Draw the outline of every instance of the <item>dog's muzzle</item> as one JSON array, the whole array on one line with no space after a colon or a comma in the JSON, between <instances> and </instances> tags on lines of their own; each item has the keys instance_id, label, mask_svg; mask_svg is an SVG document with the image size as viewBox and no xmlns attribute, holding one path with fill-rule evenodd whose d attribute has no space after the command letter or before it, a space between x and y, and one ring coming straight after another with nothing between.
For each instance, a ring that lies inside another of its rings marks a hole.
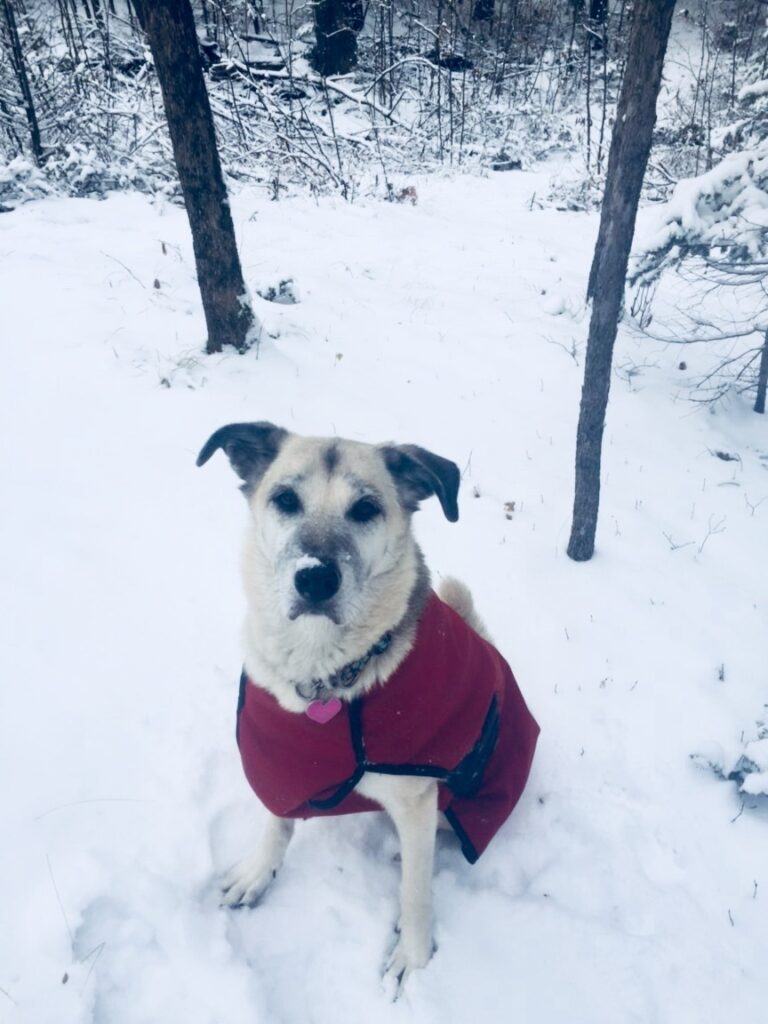
<instances>
[{"instance_id":1,"label":"dog's muzzle","mask_svg":"<svg viewBox=\"0 0 768 1024\"><path fill-rule=\"evenodd\" d=\"M297 571L294 578L294 586L301 598L310 606L320 606L335 596L339 590L342 578L337 563L333 561L325 561L311 566L302 568Z\"/></svg>"}]
</instances>

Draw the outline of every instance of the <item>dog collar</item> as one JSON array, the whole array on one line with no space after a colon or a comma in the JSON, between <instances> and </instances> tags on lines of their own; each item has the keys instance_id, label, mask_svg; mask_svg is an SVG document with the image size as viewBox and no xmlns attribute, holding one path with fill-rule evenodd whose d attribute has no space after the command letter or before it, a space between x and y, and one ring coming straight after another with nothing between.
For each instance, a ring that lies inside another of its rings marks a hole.
<instances>
[{"instance_id":1,"label":"dog collar","mask_svg":"<svg viewBox=\"0 0 768 1024\"><path fill-rule=\"evenodd\" d=\"M373 658L385 652L390 646L392 639L392 633L388 631L361 657L343 666L325 679L313 679L306 682L294 683L296 692L302 699L312 702L319 701L327 702L337 690L350 688L357 680L363 670Z\"/></svg>"}]
</instances>

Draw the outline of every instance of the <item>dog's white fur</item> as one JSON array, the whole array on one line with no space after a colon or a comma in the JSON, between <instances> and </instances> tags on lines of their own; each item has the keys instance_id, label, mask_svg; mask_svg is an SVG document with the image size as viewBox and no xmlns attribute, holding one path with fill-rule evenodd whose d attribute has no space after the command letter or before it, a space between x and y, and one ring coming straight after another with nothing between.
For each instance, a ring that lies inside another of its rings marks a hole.
<instances>
[{"instance_id":1,"label":"dog's white fur","mask_svg":"<svg viewBox=\"0 0 768 1024\"><path fill-rule=\"evenodd\" d=\"M289 435L281 443L277 455L249 492L250 518L241 562L248 609L243 630L244 663L249 678L270 691L287 711L303 713L308 701L297 693L296 680L324 678L367 651L386 631L396 630L390 649L370 662L351 690L339 694L349 700L377 683L385 684L413 645L418 615L409 621L409 602L426 577L420 553L411 532L410 513L378 447L354 442ZM380 805L394 821L400 841L402 868L398 940L385 966L385 977L397 993L411 971L425 966L432 954L432 909L431 886L436 828L438 824L437 782L425 778L367 774L358 782L357 791ZM263 895L282 863L295 823L269 814L257 852L234 869L223 886L223 902L230 906L253 904ZM296 568L314 560L306 538L336 538L340 545L341 587L333 606L335 619L317 614L296 614ZM469 590L457 580L447 579L440 588L441 597L483 636L486 631L476 614ZM384 513L375 522L360 528L348 521L347 511L357 499L373 495ZM300 495L302 517L281 515L275 508L275 493L287 485Z\"/></svg>"},{"instance_id":2,"label":"dog's white fur","mask_svg":"<svg viewBox=\"0 0 768 1024\"><path fill-rule=\"evenodd\" d=\"M402 509L394 482L374 446L346 441L336 443L345 472L327 473L321 459L331 440L290 435L249 499L250 515L242 559L242 572L248 608L243 631L244 663L249 676L270 691L287 711L304 712L307 702L297 694L294 681L326 676L371 647L385 633L404 618L419 569L419 553L410 529L410 517ZM387 513L384 528L357 531L361 558L368 571L361 582L342 563L342 627L325 617L312 614L290 619L295 567L305 553L295 539L295 524L282 520L269 509L270 493L285 480L297 483L313 527L321 532L344 520L344 511L358 494L376 492ZM413 630L365 670L354 695L391 676L412 644Z\"/></svg>"}]
</instances>

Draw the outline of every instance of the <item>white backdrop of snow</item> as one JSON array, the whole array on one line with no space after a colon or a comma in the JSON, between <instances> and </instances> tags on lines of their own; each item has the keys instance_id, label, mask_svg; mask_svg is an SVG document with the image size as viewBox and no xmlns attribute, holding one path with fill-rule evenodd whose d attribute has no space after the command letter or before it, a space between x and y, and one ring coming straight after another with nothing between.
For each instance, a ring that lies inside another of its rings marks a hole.
<instances>
[{"instance_id":1,"label":"white backdrop of snow","mask_svg":"<svg viewBox=\"0 0 768 1024\"><path fill-rule=\"evenodd\" d=\"M32 203L0 218L3 478L0 907L0 1021L39 1024L388 1021L719 1024L764 1017L768 836L766 814L691 758L713 743L734 764L766 704L768 449L765 420L736 402L724 414L706 415L676 401L678 351L620 336L616 364L641 363L645 370L615 378L606 434L599 553L580 566L567 560L574 436L582 369L567 351L587 333L581 302L597 221L593 215L528 209L546 173L418 182L418 207L297 198L277 204L245 191L232 204L248 281L296 279L303 300L296 306L257 305L269 331L258 355L202 357L204 330L184 213L134 195ZM234 914L218 908L216 878L254 842L263 814L242 776L233 738L242 606L236 563L245 507L225 459L196 470L195 453L211 431L227 421L267 418L296 431L418 443L456 460L464 471L459 524L447 525L432 502L417 516L417 530L432 570L464 577L541 724L542 736L529 788L512 818L477 865L466 865L453 842L440 842L435 880L437 954L394 1006L382 994L378 972L392 933L397 901L396 837L383 815L303 823L276 884L258 909ZM713 458L716 448L740 452L738 463Z\"/></svg>"}]
</instances>

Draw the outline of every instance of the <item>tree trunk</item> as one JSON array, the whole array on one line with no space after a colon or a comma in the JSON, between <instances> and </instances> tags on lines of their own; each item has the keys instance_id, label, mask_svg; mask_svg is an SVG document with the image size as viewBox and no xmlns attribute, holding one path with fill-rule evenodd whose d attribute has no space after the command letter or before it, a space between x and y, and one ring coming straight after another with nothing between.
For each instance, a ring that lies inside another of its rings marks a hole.
<instances>
[{"instance_id":1,"label":"tree trunk","mask_svg":"<svg viewBox=\"0 0 768 1024\"><path fill-rule=\"evenodd\" d=\"M589 17L592 22L600 25L604 24L607 18L608 10L608 0L591 0L590 5L590 13Z\"/></svg>"},{"instance_id":2,"label":"tree trunk","mask_svg":"<svg viewBox=\"0 0 768 1024\"><path fill-rule=\"evenodd\" d=\"M495 12L495 0L475 0L472 10L472 20L478 22L492 22Z\"/></svg>"},{"instance_id":3,"label":"tree trunk","mask_svg":"<svg viewBox=\"0 0 768 1024\"><path fill-rule=\"evenodd\" d=\"M589 12L589 27L588 34L591 45L594 50L603 50L606 44L608 7L608 0L591 0Z\"/></svg>"},{"instance_id":4,"label":"tree trunk","mask_svg":"<svg viewBox=\"0 0 768 1024\"><path fill-rule=\"evenodd\" d=\"M765 414L766 398L766 392L768 389L768 329L766 329L761 355L758 376L756 401L754 407L755 412L761 414Z\"/></svg>"},{"instance_id":5,"label":"tree trunk","mask_svg":"<svg viewBox=\"0 0 768 1024\"><path fill-rule=\"evenodd\" d=\"M30 136L32 151L35 163L40 167L43 162L43 154L40 129L26 67L25 59L19 36L15 15L11 0L1 0L4 19L9 40L12 62L23 100Z\"/></svg>"},{"instance_id":6,"label":"tree trunk","mask_svg":"<svg viewBox=\"0 0 768 1024\"><path fill-rule=\"evenodd\" d=\"M594 49L602 49L604 44L605 26L609 11L609 0L590 0L587 17L585 21L585 45L589 45ZM574 23L585 14L585 0L571 0L574 14Z\"/></svg>"},{"instance_id":7,"label":"tree trunk","mask_svg":"<svg viewBox=\"0 0 768 1024\"><path fill-rule=\"evenodd\" d=\"M610 382L613 348L621 312L627 267L642 183L650 151L663 63L676 0L638 0L630 36L627 63L612 137L599 233L589 277L587 297L593 300L577 436L575 493L572 528L567 554L576 561L589 560L593 554L599 504L601 449Z\"/></svg>"},{"instance_id":8,"label":"tree trunk","mask_svg":"<svg viewBox=\"0 0 768 1024\"><path fill-rule=\"evenodd\" d=\"M606 20L609 6L608 0L590 0L589 5L589 19L600 24ZM576 15L583 14L585 7L585 0L571 0L571 5Z\"/></svg>"},{"instance_id":9,"label":"tree trunk","mask_svg":"<svg viewBox=\"0 0 768 1024\"><path fill-rule=\"evenodd\" d=\"M104 15L101 7L100 0L91 0L91 6L95 20L101 29L103 30L104 26Z\"/></svg>"},{"instance_id":10,"label":"tree trunk","mask_svg":"<svg viewBox=\"0 0 768 1024\"><path fill-rule=\"evenodd\" d=\"M196 30L190 0L136 0L135 5L150 46L162 93L175 160L191 230L199 284L208 330L207 353L219 352L225 344L244 352L258 336L260 328L251 308L242 274L229 203L219 158L212 115L203 77Z\"/></svg>"},{"instance_id":11,"label":"tree trunk","mask_svg":"<svg viewBox=\"0 0 768 1024\"><path fill-rule=\"evenodd\" d=\"M310 57L313 68L322 76L346 74L357 64L357 35L362 28L364 20L363 0L316 0L313 4L316 42Z\"/></svg>"}]
</instances>

